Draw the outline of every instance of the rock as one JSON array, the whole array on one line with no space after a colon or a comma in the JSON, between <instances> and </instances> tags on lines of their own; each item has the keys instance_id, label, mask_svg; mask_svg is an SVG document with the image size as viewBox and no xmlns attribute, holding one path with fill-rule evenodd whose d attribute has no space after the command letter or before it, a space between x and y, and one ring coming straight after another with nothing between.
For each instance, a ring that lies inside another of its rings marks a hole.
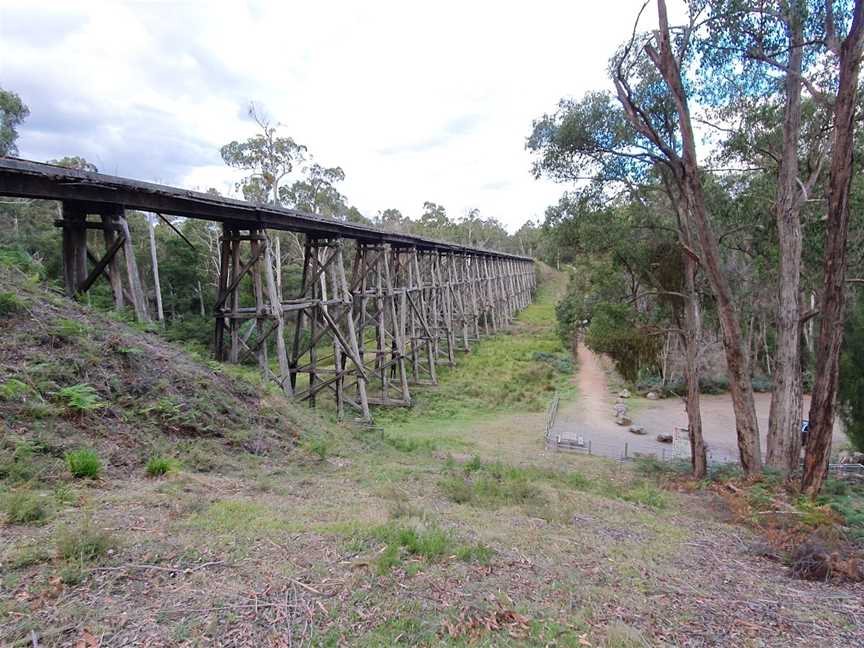
<instances>
[{"instance_id":1,"label":"rock","mask_svg":"<svg viewBox=\"0 0 864 648\"><path fill-rule=\"evenodd\" d=\"M623 415L621 416L616 417L616 423L621 426L628 426L632 424L632 420L628 417Z\"/></svg>"},{"instance_id":2,"label":"rock","mask_svg":"<svg viewBox=\"0 0 864 648\"><path fill-rule=\"evenodd\" d=\"M669 443L669 444L673 443L673 434L665 434L661 433L656 436L656 440L661 443Z\"/></svg>"},{"instance_id":3,"label":"rock","mask_svg":"<svg viewBox=\"0 0 864 648\"><path fill-rule=\"evenodd\" d=\"M650 400L658 400L659 398L658 394L655 392L651 391L646 394L646 398Z\"/></svg>"},{"instance_id":4,"label":"rock","mask_svg":"<svg viewBox=\"0 0 864 648\"><path fill-rule=\"evenodd\" d=\"M647 433L644 427L640 426L634 426L636 425L629 427L629 431L634 434L639 435L646 435Z\"/></svg>"},{"instance_id":5,"label":"rock","mask_svg":"<svg viewBox=\"0 0 864 648\"><path fill-rule=\"evenodd\" d=\"M631 394L629 390L627 389L623 389L619 394L620 399L621 398L630 398Z\"/></svg>"}]
</instances>

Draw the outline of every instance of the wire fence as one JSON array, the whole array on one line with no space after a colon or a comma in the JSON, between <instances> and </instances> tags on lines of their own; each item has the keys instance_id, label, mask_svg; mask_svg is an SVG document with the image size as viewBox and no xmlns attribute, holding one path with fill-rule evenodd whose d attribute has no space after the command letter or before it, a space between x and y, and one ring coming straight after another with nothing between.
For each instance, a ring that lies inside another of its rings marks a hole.
<instances>
[{"instance_id":1,"label":"wire fence","mask_svg":"<svg viewBox=\"0 0 864 648\"><path fill-rule=\"evenodd\" d=\"M663 443L634 434L632 439L627 441L605 438L601 434L567 430L563 432L555 429L560 401L557 394L550 402L546 412L544 436L546 448L550 450L600 456L621 461L630 461L640 458L652 458L662 461L691 461L690 448L687 428L674 428L672 443ZM708 447L707 458L709 465L740 465L740 458L736 447L718 447ZM864 464L830 463L829 472L837 477L854 479L864 481Z\"/></svg>"}]
</instances>

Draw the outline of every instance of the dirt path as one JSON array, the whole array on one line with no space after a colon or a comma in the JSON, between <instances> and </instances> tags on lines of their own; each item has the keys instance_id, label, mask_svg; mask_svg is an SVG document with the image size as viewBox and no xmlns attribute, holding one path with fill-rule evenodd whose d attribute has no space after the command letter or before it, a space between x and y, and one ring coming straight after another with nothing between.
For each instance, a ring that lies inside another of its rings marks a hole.
<instances>
[{"instance_id":1,"label":"dirt path","mask_svg":"<svg viewBox=\"0 0 864 648\"><path fill-rule=\"evenodd\" d=\"M671 433L675 426L686 427L687 421L683 399L671 398L656 401L634 396L626 401L633 424L645 427L648 435L638 436L629 433L628 428L615 425L613 410L615 395L610 392L606 373L600 360L581 343L577 349L578 371L574 379L579 393L575 400L562 405L557 419L555 431L563 437L590 439L593 453L616 458L623 455L626 442L628 455L636 452L656 454L662 456L671 453L671 445L658 443L655 438L660 433ZM716 395L703 395L701 401L704 436L709 447L710 458L716 461L734 461L738 458L734 414L729 394ZM770 404L770 393L754 394L764 450ZM845 441L843 434L837 429L835 433L835 443ZM809 406L809 396L805 396L803 411L805 417Z\"/></svg>"}]
</instances>

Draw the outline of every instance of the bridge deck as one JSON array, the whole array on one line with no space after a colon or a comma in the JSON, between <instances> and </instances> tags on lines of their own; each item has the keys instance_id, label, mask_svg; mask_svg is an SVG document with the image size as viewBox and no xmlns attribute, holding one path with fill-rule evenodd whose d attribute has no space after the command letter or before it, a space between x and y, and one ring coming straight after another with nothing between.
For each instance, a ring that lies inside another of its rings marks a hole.
<instances>
[{"instance_id":1,"label":"bridge deck","mask_svg":"<svg viewBox=\"0 0 864 648\"><path fill-rule=\"evenodd\" d=\"M78 202L85 204L96 214L110 206L213 221L244 228L284 230L306 234L314 238L343 238L366 242L388 243L393 246L438 251L531 261L530 258L433 240L411 235L391 232L368 226L331 220L297 210L257 204L211 194L98 173L77 170L15 158L0 158L0 195L6 196Z\"/></svg>"}]
</instances>

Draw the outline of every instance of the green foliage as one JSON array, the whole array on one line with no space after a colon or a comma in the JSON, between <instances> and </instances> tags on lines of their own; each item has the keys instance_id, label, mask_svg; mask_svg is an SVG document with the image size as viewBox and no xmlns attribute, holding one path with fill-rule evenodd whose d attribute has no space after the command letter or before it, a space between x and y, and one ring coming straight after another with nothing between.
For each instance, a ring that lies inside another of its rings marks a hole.
<instances>
[{"instance_id":1,"label":"green foliage","mask_svg":"<svg viewBox=\"0 0 864 648\"><path fill-rule=\"evenodd\" d=\"M19 441L14 443L13 449L11 453L4 449L0 460L0 478L11 484L25 483L35 479L38 473L38 468L34 460L34 448L32 444L25 441Z\"/></svg>"},{"instance_id":2,"label":"green foliage","mask_svg":"<svg viewBox=\"0 0 864 648\"><path fill-rule=\"evenodd\" d=\"M813 528L830 527L835 524L834 516L832 516L832 510L830 506L816 502L807 497L799 497L795 503L795 508L802 514L799 518L800 522Z\"/></svg>"},{"instance_id":3,"label":"green foliage","mask_svg":"<svg viewBox=\"0 0 864 648\"><path fill-rule=\"evenodd\" d=\"M320 461L324 461L328 455L329 445L326 439L319 437L310 439L304 444L307 450L318 457Z\"/></svg>"},{"instance_id":4,"label":"green foliage","mask_svg":"<svg viewBox=\"0 0 864 648\"><path fill-rule=\"evenodd\" d=\"M2 501L2 507L9 523L16 524L26 524L43 521L48 517L48 510L44 498L34 491L22 490L6 494Z\"/></svg>"},{"instance_id":5,"label":"green foliage","mask_svg":"<svg viewBox=\"0 0 864 648\"><path fill-rule=\"evenodd\" d=\"M18 245L13 247L0 247L0 268L14 268L21 271L27 275L34 276L39 279L44 279L45 273L45 269L43 265L36 260L23 248Z\"/></svg>"},{"instance_id":6,"label":"green foliage","mask_svg":"<svg viewBox=\"0 0 864 648\"><path fill-rule=\"evenodd\" d=\"M436 443L430 439L418 439L391 434L383 433L382 438L385 443L390 446L401 452L410 453L421 451L430 452L436 450Z\"/></svg>"},{"instance_id":7,"label":"green foliage","mask_svg":"<svg viewBox=\"0 0 864 648\"><path fill-rule=\"evenodd\" d=\"M77 478L86 478L95 479L99 477L102 471L102 462L98 454L94 450L88 449L80 449L65 454L65 460L70 473Z\"/></svg>"},{"instance_id":8,"label":"green foliage","mask_svg":"<svg viewBox=\"0 0 864 648\"><path fill-rule=\"evenodd\" d=\"M117 546L117 542L113 535L106 531L95 527L89 518L74 526L66 526L59 529L55 537L55 543L58 554L63 559L80 563L91 562L105 555L111 549Z\"/></svg>"},{"instance_id":9,"label":"green foliage","mask_svg":"<svg viewBox=\"0 0 864 648\"><path fill-rule=\"evenodd\" d=\"M612 358L618 370L626 380L635 381L642 369L652 370L657 368L663 338L642 326L635 320L633 309L623 304L602 303L595 305L592 318L585 337L586 345L597 353L605 353Z\"/></svg>"},{"instance_id":10,"label":"green foliage","mask_svg":"<svg viewBox=\"0 0 864 648\"><path fill-rule=\"evenodd\" d=\"M407 526L392 523L375 528L372 532L373 537L384 544L385 548L378 558L376 564L379 574L385 575L394 567L400 564L404 558L411 556L418 557L430 562L434 562L455 551L456 544L450 534L434 526L424 528Z\"/></svg>"},{"instance_id":11,"label":"green foliage","mask_svg":"<svg viewBox=\"0 0 864 648\"><path fill-rule=\"evenodd\" d=\"M657 510L667 509L669 504L666 494L659 488L649 483L639 481L633 482L602 481L593 485L594 490L603 496L622 500Z\"/></svg>"},{"instance_id":12,"label":"green foliage","mask_svg":"<svg viewBox=\"0 0 864 648\"><path fill-rule=\"evenodd\" d=\"M76 320L65 318L59 318L53 322L51 330L51 335L62 340L73 340L86 334L89 329L83 323Z\"/></svg>"},{"instance_id":13,"label":"green foliage","mask_svg":"<svg viewBox=\"0 0 864 648\"><path fill-rule=\"evenodd\" d=\"M57 393L58 398L63 401L66 407L73 412L80 414L84 414L98 410L106 406L99 396L95 389L90 385L85 383L81 383L60 389Z\"/></svg>"},{"instance_id":14,"label":"green foliage","mask_svg":"<svg viewBox=\"0 0 864 648\"><path fill-rule=\"evenodd\" d=\"M550 365L557 371L564 374L572 374L574 370L573 357L569 352L552 353L539 351L532 354L532 359L538 361L543 362Z\"/></svg>"},{"instance_id":15,"label":"green foliage","mask_svg":"<svg viewBox=\"0 0 864 648\"><path fill-rule=\"evenodd\" d=\"M11 292L0 292L0 317L8 316L23 311L25 308L25 304L23 300L15 294Z\"/></svg>"},{"instance_id":16,"label":"green foliage","mask_svg":"<svg viewBox=\"0 0 864 648\"><path fill-rule=\"evenodd\" d=\"M0 157L13 156L19 154L16 142L18 135L17 129L30 113L28 106L23 102L18 94L0 87Z\"/></svg>"},{"instance_id":17,"label":"green foliage","mask_svg":"<svg viewBox=\"0 0 864 648\"><path fill-rule=\"evenodd\" d=\"M846 434L857 451L864 452L864 298L859 298L849 314L846 324L840 361L840 373L838 391L839 410Z\"/></svg>"},{"instance_id":18,"label":"green foliage","mask_svg":"<svg viewBox=\"0 0 864 648\"><path fill-rule=\"evenodd\" d=\"M466 545L458 549L456 553L456 557L463 562L469 563L488 564L495 553L490 547L482 544L476 545Z\"/></svg>"},{"instance_id":19,"label":"green foliage","mask_svg":"<svg viewBox=\"0 0 864 648\"><path fill-rule=\"evenodd\" d=\"M147 460L145 470L147 475L154 478L163 476L178 469L179 463L174 459L157 455L156 455Z\"/></svg>"},{"instance_id":20,"label":"green foliage","mask_svg":"<svg viewBox=\"0 0 864 648\"><path fill-rule=\"evenodd\" d=\"M847 527L849 536L860 544L864 546L864 486L839 479L829 477L826 481L820 494L815 501L817 505L829 507L843 518L844 525Z\"/></svg>"},{"instance_id":21,"label":"green foliage","mask_svg":"<svg viewBox=\"0 0 864 648\"><path fill-rule=\"evenodd\" d=\"M15 401L22 400L32 391L27 384L19 380L11 378L0 385L0 398L10 401Z\"/></svg>"},{"instance_id":22,"label":"green foliage","mask_svg":"<svg viewBox=\"0 0 864 648\"><path fill-rule=\"evenodd\" d=\"M586 489L589 483L582 475L574 471L566 472L530 467L519 467L507 465L500 462L484 463L476 456L463 465L461 472L451 467L439 482L439 486L446 497L456 503L491 509L507 506L537 505L545 503L546 499L538 484L543 482L576 490Z\"/></svg>"}]
</instances>

